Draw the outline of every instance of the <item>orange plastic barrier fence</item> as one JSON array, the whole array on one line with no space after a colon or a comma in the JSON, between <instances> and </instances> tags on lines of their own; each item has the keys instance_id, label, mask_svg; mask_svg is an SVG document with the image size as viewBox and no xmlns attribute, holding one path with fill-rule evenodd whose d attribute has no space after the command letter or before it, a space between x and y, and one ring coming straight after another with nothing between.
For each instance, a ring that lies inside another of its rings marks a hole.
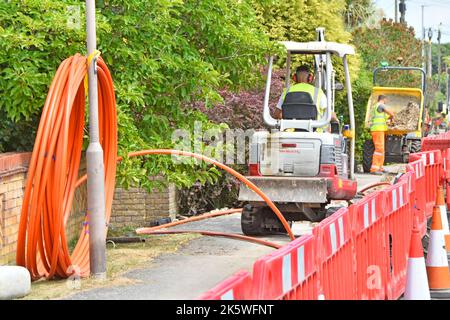
<instances>
[{"instance_id":1,"label":"orange plastic barrier fence","mask_svg":"<svg viewBox=\"0 0 450 320\"><path fill-rule=\"evenodd\" d=\"M313 230L318 240L318 249L321 262L319 265L321 278L319 279L320 287L320 292L323 293L325 299L330 300L348 300L355 299L355 291L353 287L345 284L354 282L352 234L350 212L344 207L331 216L324 220Z\"/></svg>"},{"instance_id":2,"label":"orange plastic barrier fence","mask_svg":"<svg viewBox=\"0 0 450 320\"><path fill-rule=\"evenodd\" d=\"M427 220L428 216L426 210L426 200L425 196L426 192L425 171L425 166L424 162L421 157L420 159L409 163L407 166L407 172L412 173L413 177L410 179L412 186L413 192L412 201L411 199L412 210L417 226L421 233L422 238L424 236L427 230Z\"/></svg>"},{"instance_id":3,"label":"orange plastic barrier fence","mask_svg":"<svg viewBox=\"0 0 450 320\"><path fill-rule=\"evenodd\" d=\"M386 248L383 216L384 204L384 193L380 191L369 195L356 204L349 207L353 217L354 249L356 273L356 298L359 300L383 300L387 297L386 290L387 275L386 260L387 260L385 248Z\"/></svg>"},{"instance_id":4,"label":"orange plastic barrier fence","mask_svg":"<svg viewBox=\"0 0 450 320\"><path fill-rule=\"evenodd\" d=\"M424 151L432 151L437 150L442 151L447 150L450 146L450 132L446 132L435 136L430 136L422 139L422 143L421 150Z\"/></svg>"},{"instance_id":5,"label":"orange plastic barrier fence","mask_svg":"<svg viewBox=\"0 0 450 320\"><path fill-rule=\"evenodd\" d=\"M435 136L427 137L422 140L422 151L432 151L439 150L442 152L443 164L443 178L445 182L445 189L449 190L450 184L450 152L449 154L450 146L450 132L446 132ZM446 198L447 208L450 208L450 192L446 192Z\"/></svg>"},{"instance_id":6,"label":"orange plastic barrier fence","mask_svg":"<svg viewBox=\"0 0 450 320\"><path fill-rule=\"evenodd\" d=\"M447 208L450 208L450 159L450 148L442 152L443 156L444 179L445 183L444 184L446 192L446 200Z\"/></svg>"},{"instance_id":7,"label":"orange plastic barrier fence","mask_svg":"<svg viewBox=\"0 0 450 320\"><path fill-rule=\"evenodd\" d=\"M258 299L265 300L314 300L318 298L318 271L316 267L316 238L310 234L297 239L278 250L257 260L254 265L253 276L254 294Z\"/></svg>"},{"instance_id":8,"label":"orange plastic barrier fence","mask_svg":"<svg viewBox=\"0 0 450 320\"><path fill-rule=\"evenodd\" d=\"M384 190L385 200L385 215L384 220L385 224L386 246L388 262L388 272L387 291L388 299L398 299L403 293L406 283L406 278L407 262L412 229L413 215L409 201L410 199L409 181L412 177L409 172L395 185Z\"/></svg>"},{"instance_id":9,"label":"orange plastic barrier fence","mask_svg":"<svg viewBox=\"0 0 450 320\"><path fill-rule=\"evenodd\" d=\"M439 184L441 180L441 175L443 171L442 167L443 163L441 153L438 149L437 151L428 151L414 154L410 155L410 162L413 162L422 159L425 165L425 199L426 203L425 208L426 216L429 217L432 215L433 207L435 203L436 199L437 191Z\"/></svg>"},{"instance_id":10,"label":"orange plastic barrier fence","mask_svg":"<svg viewBox=\"0 0 450 320\"><path fill-rule=\"evenodd\" d=\"M394 185L380 191L373 192L348 208L343 208L323 221L313 229L312 234L303 236L256 261L253 270L253 278L247 273L235 275L217 286L201 297L203 299L248 298L267 300L315 300L322 297L328 300L341 299L375 300L400 298L405 289L408 253L413 224L416 220L424 236L426 231L427 219L431 216L436 197L438 187L444 177L450 181L450 165L446 150L443 157L440 150L435 150L412 154L406 171Z\"/></svg>"},{"instance_id":11,"label":"orange plastic barrier fence","mask_svg":"<svg viewBox=\"0 0 450 320\"><path fill-rule=\"evenodd\" d=\"M252 281L251 275L246 271L239 271L231 277L220 284L214 288L205 293L198 298L201 300L253 300L256 298L253 294Z\"/></svg>"}]
</instances>

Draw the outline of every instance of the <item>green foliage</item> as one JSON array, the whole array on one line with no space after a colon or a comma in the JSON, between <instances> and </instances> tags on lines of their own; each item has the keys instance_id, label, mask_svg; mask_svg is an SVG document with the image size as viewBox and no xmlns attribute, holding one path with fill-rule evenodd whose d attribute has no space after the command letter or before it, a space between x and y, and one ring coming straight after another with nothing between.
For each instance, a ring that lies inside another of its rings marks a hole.
<instances>
[{"instance_id":1,"label":"green foliage","mask_svg":"<svg viewBox=\"0 0 450 320\"><path fill-rule=\"evenodd\" d=\"M262 32L252 8L248 3L237 0L224 1L220 0L105 0L97 14L98 28L98 47L111 70L117 95L119 126L119 153L124 156L130 151L154 148L173 148L171 136L174 129L185 129L191 132L195 121L201 122L204 129L219 127L209 122L205 115L190 108L194 102L201 101L208 105L222 101L217 91L225 86L235 89L252 86L259 80L259 73L254 70L264 59L271 46L267 36ZM24 125L26 119L37 119L44 102L49 85L57 67L63 59L77 52L85 53L84 2L72 0L14 0L0 3L0 111L10 120L2 121L0 148L9 149L15 145L6 127L12 121L17 122L16 126ZM152 157L152 162L126 158L118 169L118 181L125 186L140 184L149 188L155 184L146 177L161 174L181 186L191 185L197 181L214 181L218 176L217 171L204 164L196 165L192 162L176 166L170 157ZM80 7L80 27L72 29L67 25L70 17L69 5ZM29 150L31 146L26 140L25 145Z\"/></svg>"},{"instance_id":2,"label":"green foliage","mask_svg":"<svg viewBox=\"0 0 450 320\"><path fill-rule=\"evenodd\" d=\"M345 6L345 1L341 0L335 1L311 0L306 1L302 0L286 1L272 0L274 1L263 1L253 0L252 2L257 12L260 23L265 26L267 32L271 39L281 41L285 40L300 41L312 41L316 40L315 28L320 27L324 27L328 30L326 37L328 41L334 41L342 43L348 43L351 38L351 34L345 31L342 19L341 14Z\"/></svg>"},{"instance_id":3,"label":"green foliage","mask_svg":"<svg viewBox=\"0 0 450 320\"><path fill-rule=\"evenodd\" d=\"M228 175L222 175L214 185L208 182L206 184L196 183L191 188L180 190L180 195L178 198L179 211L186 215L196 215L220 208L230 207L231 208L238 206L238 197L239 183L237 179Z\"/></svg>"},{"instance_id":4,"label":"green foliage","mask_svg":"<svg viewBox=\"0 0 450 320\"><path fill-rule=\"evenodd\" d=\"M38 114L43 106L49 85L61 61L76 52L84 51L85 38L83 20L79 29L75 28L70 28L67 22L68 18L68 13L67 9L69 5L79 5L79 1L25 0L21 1L0 1L0 108L8 118L14 121L29 119L34 115ZM111 29L104 23L103 19L99 19L99 31L108 33Z\"/></svg>"},{"instance_id":5,"label":"green foliage","mask_svg":"<svg viewBox=\"0 0 450 320\"><path fill-rule=\"evenodd\" d=\"M365 24L374 13L375 9L374 2L373 0L345 0L346 4L345 9L343 15L345 23L350 30L356 27L360 27Z\"/></svg>"},{"instance_id":6,"label":"green foliage","mask_svg":"<svg viewBox=\"0 0 450 320\"><path fill-rule=\"evenodd\" d=\"M368 99L371 94L372 84L372 73L364 69L362 69L358 77L353 84L353 100L354 104L356 129L357 134L356 145L356 152L355 157L358 162L362 161L362 153L364 141L371 138L370 134L365 128L365 122L366 108Z\"/></svg>"},{"instance_id":7,"label":"green foliage","mask_svg":"<svg viewBox=\"0 0 450 320\"><path fill-rule=\"evenodd\" d=\"M438 72L438 62L439 52L440 50L442 67L441 71L445 73L445 65L443 64L450 65L449 56L450 58L450 43L441 44L441 45L434 43L432 45L432 58L433 74L439 73Z\"/></svg>"},{"instance_id":8,"label":"green foliage","mask_svg":"<svg viewBox=\"0 0 450 320\"><path fill-rule=\"evenodd\" d=\"M444 44L432 44L432 59L433 77L431 83L428 84L429 88L429 95L431 99L430 103L431 115L437 110L437 105L440 101L445 103L446 98L447 86L447 75L446 70L450 64L450 43ZM439 69L439 53L441 57L441 66Z\"/></svg>"},{"instance_id":9,"label":"green foliage","mask_svg":"<svg viewBox=\"0 0 450 320\"><path fill-rule=\"evenodd\" d=\"M380 66L381 62L388 62L390 66L399 66L398 58L402 58L401 66L421 67L421 43L415 36L414 30L402 24L389 21L382 21L379 28L370 29L368 28L360 28L355 30L353 34L353 40L364 61L366 70L372 70ZM421 78L420 73L414 72L389 72L389 73L379 73L379 79L383 86L404 87L412 87L421 88Z\"/></svg>"}]
</instances>

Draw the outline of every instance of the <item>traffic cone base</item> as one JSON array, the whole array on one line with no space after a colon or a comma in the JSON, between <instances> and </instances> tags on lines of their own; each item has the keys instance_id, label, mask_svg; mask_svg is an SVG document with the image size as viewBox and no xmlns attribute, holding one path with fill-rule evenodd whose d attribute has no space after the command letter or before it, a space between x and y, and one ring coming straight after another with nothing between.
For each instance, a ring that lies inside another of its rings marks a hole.
<instances>
[{"instance_id":1,"label":"traffic cone base","mask_svg":"<svg viewBox=\"0 0 450 320\"><path fill-rule=\"evenodd\" d=\"M445 240L442 222L441 208L439 206L435 206L433 210L430 238L426 263L429 288L432 290L439 289L437 290L450 289L450 274L445 245Z\"/></svg>"},{"instance_id":2,"label":"traffic cone base","mask_svg":"<svg viewBox=\"0 0 450 320\"><path fill-rule=\"evenodd\" d=\"M416 225L415 225L411 235L410 247L408 261L406 279L406 286L404 296L404 300L429 300L431 299L427 276L427 274L423 250L420 233Z\"/></svg>"},{"instance_id":3,"label":"traffic cone base","mask_svg":"<svg viewBox=\"0 0 450 320\"><path fill-rule=\"evenodd\" d=\"M424 257L420 258L409 258L407 270L407 279L405 292L404 297L405 300L431 300L430 292L428 284L425 262Z\"/></svg>"}]
</instances>

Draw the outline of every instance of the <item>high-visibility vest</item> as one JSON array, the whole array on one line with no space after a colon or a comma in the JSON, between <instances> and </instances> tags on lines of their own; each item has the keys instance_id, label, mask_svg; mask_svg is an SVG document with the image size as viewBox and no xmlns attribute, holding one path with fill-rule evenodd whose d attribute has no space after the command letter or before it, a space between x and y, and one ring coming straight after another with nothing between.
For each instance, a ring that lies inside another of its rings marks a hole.
<instances>
[{"instance_id":1,"label":"high-visibility vest","mask_svg":"<svg viewBox=\"0 0 450 320\"><path fill-rule=\"evenodd\" d=\"M373 107L372 111L371 124L370 130L373 131L387 131L388 129L387 123L386 119L387 120L389 116L384 112L378 112L379 103L378 105L378 103Z\"/></svg>"},{"instance_id":2,"label":"high-visibility vest","mask_svg":"<svg viewBox=\"0 0 450 320\"><path fill-rule=\"evenodd\" d=\"M322 109L320 108L320 104L322 101L322 99L326 98L323 92L318 88L314 86L307 83L297 83L289 88L288 91L284 90L283 97L283 101L287 93L298 92L304 92L310 94L313 100L313 102L316 106L318 113L318 118L319 120L322 115Z\"/></svg>"}]
</instances>

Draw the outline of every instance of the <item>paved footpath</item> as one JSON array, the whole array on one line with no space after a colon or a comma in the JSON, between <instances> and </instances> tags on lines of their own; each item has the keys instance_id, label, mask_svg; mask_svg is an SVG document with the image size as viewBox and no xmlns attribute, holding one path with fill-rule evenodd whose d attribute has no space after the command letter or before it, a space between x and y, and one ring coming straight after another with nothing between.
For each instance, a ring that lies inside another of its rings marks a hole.
<instances>
[{"instance_id":1,"label":"paved footpath","mask_svg":"<svg viewBox=\"0 0 450 320\"><path fill-rule=\"evenodd\" d=\"M268 247L230 239L210 237L202 237L191 241L174 253L162 255L151 261L144 268L132 270L122 276L138 281L136 283L122 286L99 288L85 291L66 297L66 299L161 299L165 300L176 299L194 299L237 271L242 269L250 271L256 259L274 250ZM177 227L181 229L220 231L241 234L240 223L240 214L236 214L192 223ZM357 174L359 187L379 181L379 176ZM288 242L287 236L273 236L265 238L281 244Z\"/></svg>"}]
</instances>

